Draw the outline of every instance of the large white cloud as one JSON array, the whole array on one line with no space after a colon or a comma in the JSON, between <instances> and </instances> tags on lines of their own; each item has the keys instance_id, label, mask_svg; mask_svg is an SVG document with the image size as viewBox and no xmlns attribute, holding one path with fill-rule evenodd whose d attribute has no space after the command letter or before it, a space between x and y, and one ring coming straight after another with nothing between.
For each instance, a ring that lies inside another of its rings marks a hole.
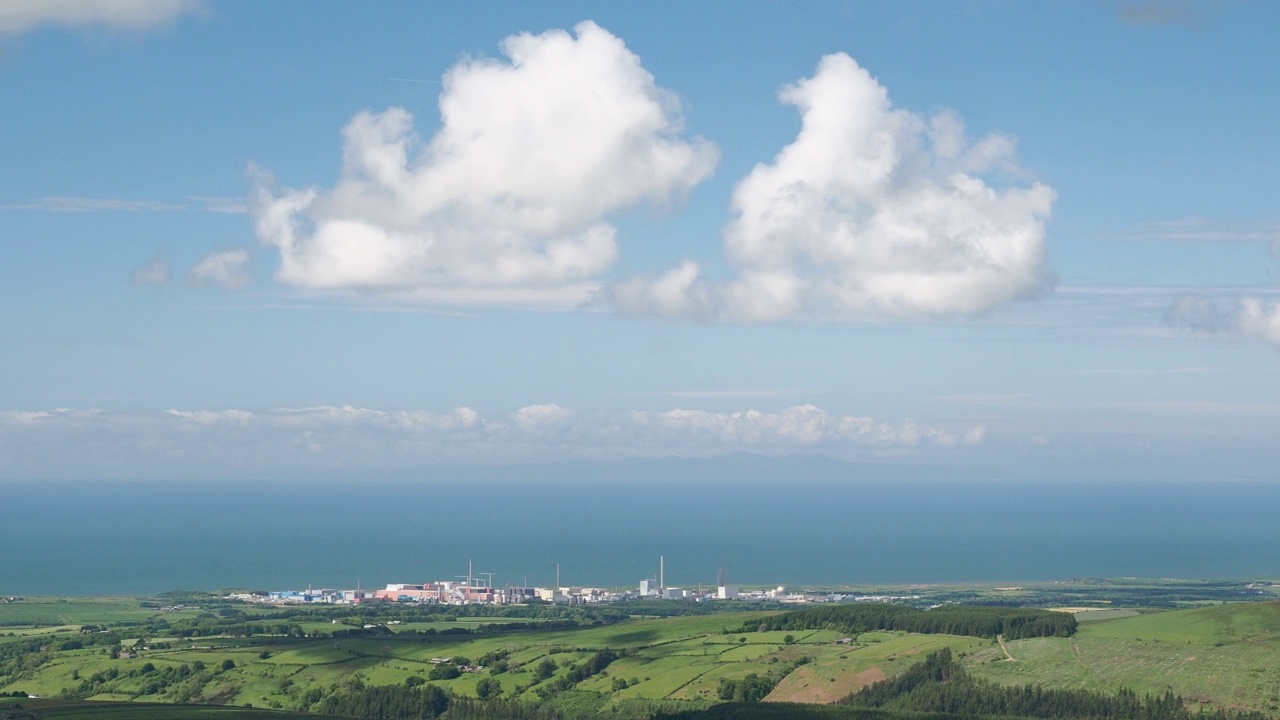
<instances>
[{"instance_id":1,"label":"large white cloud","mask_svg":"<svg viewBox=\"0 0 1280 720\"><path fill-rule=\"evenodd\" d=\"M71 26L99 25L132 30L143 30L166 24L183 14L200 11L202 4L199 0L3 0L0 4L0 34L25 32L38 26L48 24Z\"/></svg>"},{"instance_id":2,"label":"large white cloud","mask_svg":"<svg viewBox=\"0 0 1280 720\"><path fill-rule=\"evenodd\" d=\"M483 301L489 289L495 298L527 296L530 290L586 298L619 255L616 231L606 218L643 202L665 208L711 174L719 155L714 145L700 138L684 140L678 97L661 87L620 39L591 22L583 22L571 34L558 30L507 37L500 45L508 60L466 59L445 74L440 98L441 128L426 142L414 132L412 115L400 108L360 113L343 129L343 166L337 185L327 190L278 190L261 181L253 213L259 238L280 251L279 281L302 288L424 290L431 299L448 299L450 289L465 302Z\"/></svg>"},{"instance_id":3,"label":"large white cloud","mask_svg":"<svg viewBox=\"0 0 1280 720\"><path fill-rule=\"evenodd\" d=\"M995 187L993 178L1019 176L1012 138L994 133L971 143L957 114L945 110L928 119L893 105L885 88L846 54L824 56L815 75L783 89L781 100L798 108L803 119L800 135L768 164L757 165L738 185L733 196L734 217L723 234L727 259L736 275L723 285L702 279L698 266L688 260L662 278L625 280L610 289L611 300L623 311L642 314L710 316L742 321L771 321L795 317L844 318L960 315L978 313L1042 290L1050 279L1044 249L1045 227L1056 193L1043 183Z\"/></svg>"},{"instance_id":4,"label":"large white cloud","mask_svg":"<svg viewBox=\"0 0 1280 720\"><path fill-rule=\"evenodd\" d=\"M23 473L85 475L104 472L181 473L286 470L402 467L450 461L491 463L509 461L712 454L734 451L781 453L816 450L835 453L948 452L957 445L981 445L986 431L981 426L942 428L906 420L895 423L859 416L834 414L813 405L804 405L769 411L714 412L696 409L579 411L548 403L522 407L507 415L487 418L468 406L445 412L329 406L252 411L237 409L203 410L172 409L162 413L133 413L92 410L0 411L0 478Z\"/></svg>"}]
</instances>

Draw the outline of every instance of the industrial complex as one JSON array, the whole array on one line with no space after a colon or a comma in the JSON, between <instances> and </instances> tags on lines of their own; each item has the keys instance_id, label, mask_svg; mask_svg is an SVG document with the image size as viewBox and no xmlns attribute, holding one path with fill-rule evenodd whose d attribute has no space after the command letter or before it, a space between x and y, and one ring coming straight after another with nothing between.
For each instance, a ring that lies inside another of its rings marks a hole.
<instances>
[{"instance_id":1,"label":"industrial complex","mask_svg":"<svg viewBox=\"0 0 1280 720\"><path fill-rule=\"evenodd\" d=\"M310 603L339 604L355 604L375 602L394 602L462 605L473 604L520 604L534 602L575 605L608 602L623 602L647 599L711 601L716 600L770 600L784 602L813 602L829 598L805 593L789 593L785 587L745 592L727 582L727 573L723 568L718 571L716 585L712 588L691 589L668 586L665 581L665 557L659 557L657 577L641 579L636 588L625 590L561 585L559 564L556 569L555 587L529 587L524 583L495 587L492 573L474 573L469 563L468 574L457 579L423 583L391 583L380 589L323 589L289 590L237 594L237 598L248 601L277 604Z\"/></svg>"}]
</instances>

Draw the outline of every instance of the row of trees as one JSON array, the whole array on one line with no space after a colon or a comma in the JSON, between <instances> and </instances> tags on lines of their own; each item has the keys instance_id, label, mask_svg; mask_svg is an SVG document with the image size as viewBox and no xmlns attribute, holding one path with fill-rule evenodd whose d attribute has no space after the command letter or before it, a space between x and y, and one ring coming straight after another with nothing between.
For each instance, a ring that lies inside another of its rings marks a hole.
<instances>
[{"instance_id":1,"label":"row of trees","mask_svg":"<svg viewBox=\"0 0 1280 720\"><path fill-rule=\"evenodd\" d=\"M758 702L762 700L771 692L778 682L778 678L767 675L762 676L755 673L751 673L740 679L720 678L718 690L718 696L721 700L741 702Z\"/></svg>"},{"instance_id":2,"label":"row of trees","mask_svg":"<svg viewBox=\"0 0 1280 720\"><path fill-rule=\"evenodd\" d=\"M1001 634L1008 639L1052 636L1063 637L1074 635L1076 622L1072 614L1033 609L974 606L945 606L928 610L920 610L908 606L887 604L841 604L807 608L769 617L743 626L738 632L780 630L799 630L828 629L852 635L875 630L889 630L935 634L939 633L993 638Z\"/></svg>"},{"instance_id":3,"label":"row of trees","mask_svg":"<svg viewBox=\"0 0 1280 720\"><path fill-rule=\"evenodd\" d=\"M135 631L147 634L186 638L219 636L308 638L327 637L354 637L391 633L384 624L390 620L411 621L417 613L374 613L350 616L350 608L318 610L285 610L275 617L244 613L234 609L217 613L203 612L195 617L170 619L158 615L131 626ZM542 620L530 620L485 624L474 627L451 627L438 630L434 628L399 633L403 635L417 634L425 636L492 633L536 629L565 629L579 627L584 621L578 618L559 617ZM299 622L340 621L330 630L305 632ZM425 617L438 621L456 620L455 616L427 613ZM598 616L588 623L605 623ZM608 615L610 622L617 619ZM402 619L407 614L411 620Z\"/></svg>"},{"instance_id":4,"label":"row of trees","mask_svg":"<svg viewBox=\"0 0 1280 720\"><path fill-rule=\"evenodd\" d=\"M352 691L327 696L319 704L319 711L328 714L348 716L368 720L398 720L408 718L427 720L445 715L449 720L561 720L560 714L550 707L507 699L499 699L494 693L485 698L473 698L455 695L430 684L414 686L409 685L365 687Z\"/></svg>"},{"instance_id":5,"label":"row of trees","mask_svg":"<svg viewBox=\"0 0 1280 720\"><path fill-rule=\"evenodd\" d=\"M571 666L569 670L553 681L538 688L536 692L540 698L546 699L555 694L571 689L581 682L603 671L615 660L622 656L619 652L606 648L595 653L584 662ZM555 670L555 663L548 658L534 670L535 679L548 679Z\"/></svg>"},{"instance_id":6,"label":"row of trees","mask_svg":"<svg viewBox=\"0 0 1280 720\"><path fill-rule=\"evenodd\" d=\"M751 673L740 679L721 678L718 687L718 698L729 702L750 703L762 701L776 687L779 682L790 674L795 668L808 663L810 660L807 656L803 656L793 662L780 664L765 675Z\"/></svg>"}]
</instances>

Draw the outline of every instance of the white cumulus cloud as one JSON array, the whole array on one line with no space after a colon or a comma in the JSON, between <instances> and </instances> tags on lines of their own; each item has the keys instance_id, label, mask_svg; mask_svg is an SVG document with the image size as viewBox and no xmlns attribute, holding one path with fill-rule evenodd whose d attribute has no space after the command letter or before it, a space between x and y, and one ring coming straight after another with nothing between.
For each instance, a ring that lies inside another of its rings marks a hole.
<instances>
[{"instance_id":1,"label":"white cumulus cloud","mask_svg":"<svg viewBox=\"0 0 1280 720\"><path fill-rule=\"evenodd\" d=\"M243 248L209 255L198 262L189 270L190 281L197 286L213 285L228 290L237 290L247 285L250 279L248 271L249 255Z\"/></svg>"},{"instance_id":2,"label":"white cumulus cloud","mask_svg":"<svg viewBox=\"0 0 1280 720\"><path fill-rule=\"evenodd\" d=\"M42 25L85 26L97 25L128 30L145 30L170 23L181 15L200 11L203 6L199 0L4 0L0 5L0 34L14 34L24 32Z\"/></svg>"},{"instance_id":3,"label":"white cumulus cloud","mask_svg":"<svg viewBox=\"0 0 1280 720\"><path fill-rule=\"evenodd\" d=\"M260 173L253 213L258 238L280 252L279 281L300 288L420 291L428 298L483 302L491 290L493 298L537 297L537 291L586 299L619 256L616 229L606 218L643 202L660 209L677 201L712 172L718 157L717 147L701 138L681 139L682 122L678 97L661 87L620 39L591 22L582 22L570 33L558 30L507 37L500 46L507 60L467 58L445 73L440 101L441 128L427 141L414 132L412 115L400 108L358 113L343 130L343 166L337 185L329 189L277 189Z\"/></svg>"},{"instance_id":4,"label":"white cumulus cloud","mask_svg":"<svg viewBox=\"0 0 1280 720\"><path fill-rule=\"evenodd\" d=\"M824 56L815 75L784 88L779 99L801 111L802 130L770 163L757 165L735 188L732 219L724 233L725 254L735 276L714 286L701 278L697 264L688 261L658 279L633 279L609 288L612 301L621 311L642 314L708 316L747 322L774 321L797 317L845 319L976 314L1044 290L1050 279L1044 248L1045 226L1056 196L1053 189L1039 182L997 188L995 178L1019 176L1013 139L996 133L971 142L958 115L946 110L927 118L894 106L885 88L851 58L843 53Z\"/></svg>"},{"instance_id":5,"label":"white cumulus cloud","mask_svg":"<svg viewBox=\"0 0 1280 720\"><path fill-rule=\"evenodd\" d=\"M564 426L573 419L574 415L573 411L552 403L527 406L520 409L513 414L513 419L521 429L533 431L548 428L556 428Z\"/></svg>"},{"instance_id":6,"label":"white cumulus cloud","mask_svg":"<svg viewBox=\"0 0 1280 720\"><path fill-rule=\"evenodd\" d=\"M1187 293L1176 298L1166 311L1165 319L1168 324L1197 332L1242 336L1264 341L1280 349L1280 302L1249 296L1237 298L1235 306L1222 309L1215 298L1203 294Z\"/></svg>"},{"instance_id":7,"label":"white cumulus cloud","mask_svg":"<svg viewBox=\"0 0 1280 720\"><path fill-rule=\"evenodd\" d=\"M1275 346L1280 347L1280 303L1272 302L1268 303L1257 298L1247 297L1241 299L1236 317L1236 324L1244 334L1263 340Z\"/></svg>"}]
</instances>

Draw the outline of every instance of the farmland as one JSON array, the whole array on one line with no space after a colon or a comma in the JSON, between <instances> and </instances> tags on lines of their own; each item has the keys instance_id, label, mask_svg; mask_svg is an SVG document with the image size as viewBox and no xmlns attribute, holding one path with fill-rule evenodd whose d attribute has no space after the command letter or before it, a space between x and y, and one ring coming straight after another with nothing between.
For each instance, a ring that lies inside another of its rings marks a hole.
<instances>
[{"instance_id":1,"label":"farmland","mask_svg":"<svg viewBox=\"0 0 1280 720\"><path fill-rule=\"evenodd\" d=\"M41 696L80 696L87 700L199 702L299 710L319 710L325 697L358 688L428 681L455 694L477 696L483 682L492 695L532 702L553 701L592 712L619 712L656 707L655 702L678 701L696 706L717 702L722 680L736 681L751 675L787 677L774 689L770 699L830 702L866 683L906 669L920 654L945 646L966 654L986 647L991 641L969 637L878 632L865 634L846 644L837 644L842 634L824 629L798 632L729 632L762 616L758 613L721 613L681 617L634 619L616 623L572 628L524 629L503 633L495 623L482 633L422 634L422 625L409 623L383 635L314 639L302 637L150 637L134 657L111 657L107 647L54 648L80 635L67 626L20 630L3 641L43 642L45 662L0 686L0 692L20 691ZM606 670L569 684L564 680L595 653L608 649L622 654ZM432 678L443 657L454 663L482 663L488 667L449 678ZM39 630L43 635L21 635Z\"/></svg>"},{"instance_id":2,"label":"farmland","mask_svg":"<svg viewBox=\"0 0 1280 720\"><path fill-rule=\"evenodd\" d=\"M278 609L223 607L160 612L133 599L60 601L49 597L0 606L0 694L19 692L67 701L218 705L337 714L338 701L369 688L433 686L454 697L499 698L553 709L568 718L645 717L658 710L698 709L741 695L770 702L832 703L876 681L896 677L931 652L946 648L977 678L1005 685L1032 685L1113 693L1123 688L1152 696L1172 692L1196 707L1280 712L1280 603L1270 601L1192 606L1181 610L1142 611L1097 605L1075 608L1080 622L1074 636L1014 639L880 630L855 632L785 625L776 610L719 612L661 617L626 617L613 608L580 610L525 608L526 616L466 617L445 609L371 608L370 613L406 613L406 619L369 624L352 609L306 610L303 617ZM75 713L73 702L56 712ZM206 634L185 634L199 626Z\"/></svg>"}]
</instances>

